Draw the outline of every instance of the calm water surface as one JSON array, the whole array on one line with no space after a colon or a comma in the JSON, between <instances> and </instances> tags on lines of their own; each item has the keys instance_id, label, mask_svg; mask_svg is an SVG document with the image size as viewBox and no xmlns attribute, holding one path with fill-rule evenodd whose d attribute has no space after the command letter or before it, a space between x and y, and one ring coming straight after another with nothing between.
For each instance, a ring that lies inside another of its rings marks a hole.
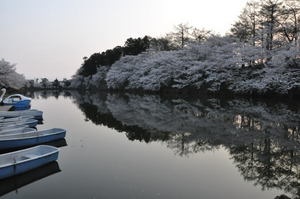
<instances>
[{"instance_id":1,"label":"calm water surface","mask_svg":"<svg viewBox=\"0 0 300 199\"><path fill-rule=\"evenodd\" d=\"M37 92L28 94L34 97L32 108L44 110L44 124L38 126L38 130L56 127L65 128L67 132L66 139L52 144L60 147L60 156L58 161L23 175L6 180L0 182L0 195L4 198L52 198L88 198L92 199L101 198L131 198L210 199L273 199L281 194L285 194L292 198L300 195L300 139L299 135L300 107L297 103L270 103L261 101L206 99L166 99L155 95L111 94L102 93L94 94L83 94L66 92L56 93Z\"/></svg>"}]
</instances>

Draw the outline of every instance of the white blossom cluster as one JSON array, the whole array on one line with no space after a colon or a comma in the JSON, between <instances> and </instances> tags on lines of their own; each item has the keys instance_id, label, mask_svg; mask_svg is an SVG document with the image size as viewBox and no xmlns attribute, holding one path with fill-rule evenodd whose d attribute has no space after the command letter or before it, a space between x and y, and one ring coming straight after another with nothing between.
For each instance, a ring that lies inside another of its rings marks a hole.
<instances>
[{"instance_id":1,"label":"white blossom cluster","mask_svg":"<svg viewBox=\"0 0 300 199\"><path fill-rule=\"evenodd\" d=\"M15 67L15 65L8 62L3 59L1 59L0 62L0 87L6 87L15 89L19 89L23 87L24 86L26 82L24 76L16 72Z\"/></svg>"},{"instance_id":2,"label":"white blossom cluster","mask_svg":"<svg viewBox=\"0 0 300 199\"><path fill-rule=\"evenodd\" d=\"M273 92L284 95L291 89L299 87L300 79L300 71L299 64L300 51L298 46L292 45L287 46L271 51L267 51L260 47L248 45L229 37L224 37L214 36L199 44L191 44L186 48L179 50L172 51L148 52L140 54L136 56L126 56L122 58L110 67L99 67L98 72L94 75L89 77L75 76L71 84L75 88L81 87L88 88L92 85L97 88L103 88L127 90L138 89L150 91L158 91L164 88L181 89L190 88L202 90L203 89L213 93L221 92L224 88L234 93L244 94Z\"/></svg>"}]
</instances>

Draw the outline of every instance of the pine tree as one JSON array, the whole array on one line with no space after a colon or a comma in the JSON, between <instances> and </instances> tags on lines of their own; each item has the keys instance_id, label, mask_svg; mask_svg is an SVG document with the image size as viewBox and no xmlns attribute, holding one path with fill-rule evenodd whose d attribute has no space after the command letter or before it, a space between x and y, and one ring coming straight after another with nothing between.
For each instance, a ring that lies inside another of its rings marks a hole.
<instances>
[{"instance_id":1,"label":"pine tree","mask_svg":"<svg viewBox=\"0 0 300 199\"><path fill-rule=\"evenodd\" d=\"M259 27L259 19L258 21L259 15L259 3L256 1L252 1L247 3L240 16L239 15L239 20L235 23L231 29L231 33L236 37L240 39L240 41L244 41L249 42L254 46L256 45L257 36Z\"/></svg>"},{"instance_id":2,"label":"pine tree","mask_svg":"<svg viewBox=\"0 0 300 199\"><path fill-rule=\"evenodd\" d=\"M278 0L264 0L262 3L261 8L259 13L260 15L260 19L264 36L265 40L265 45L262 45L268 50L272 50L274 47L274 40L275 36L279 31L279 21L281 14L282 6L282 2Z\"/></svg>"}]
</instances>

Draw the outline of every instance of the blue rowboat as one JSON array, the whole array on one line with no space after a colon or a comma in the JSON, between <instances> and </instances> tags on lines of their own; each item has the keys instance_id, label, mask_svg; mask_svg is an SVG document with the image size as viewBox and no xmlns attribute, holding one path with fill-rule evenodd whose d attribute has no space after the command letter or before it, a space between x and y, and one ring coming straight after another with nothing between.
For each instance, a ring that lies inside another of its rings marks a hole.
<instances>
[{"instance_id":1,"label":"blue rowboat","mask_svg":"<svg viewBox=\"0 0 300 199\"><path fill-rule=\"evenodd\" d=\"M30 116L35 119L40 120L44 119L43 118L43 113L44 112L33 109L29 109L31 110L14 111L0 111L0 117L10 118L15 117L25 116L26 117Z\"/></svg>"},{"instance_id":2,"label":"blue rowboat","mask_svg":"<svg viewBox=\"0 0 300 199\"><path fill-rule=\"evenodd\" d=\"M46 145L42 145L38 146L26 149L8 153L0 155L0 179L4 179L10 177L21 174L34 169L42 166L46 164L57 160L59 151L58 148Z\"/></svg>"},{"instance_id":3,"label":"blue rowboat","mask_svg":"<svg viewBox=\"0 0 300 199\"><path fill-rule=\"evenodd\" d=\"M12 130L17 129L24 128L28 128L28 126L24 125L12 125L14 126L10 126L0 127L0 132Z\"/></svg>"},{"instance_id":4,"label":"blue rowboat","mask_svg":"<svg viewBox=\"0 0 300 199\"><path fill-rule=\"evenodd\" d=\"M0 148L1 150L6 149L18 148L30 146L50 142L64 138L67 132L63 129L55 128L52 129L40 131L34 131L25 133L21 133L8 135L4 135L0 136Z\"/></svg>"},{"instance_id":5,"label":"blue rowboat","mask_svg":"<svg viewBox=\"0 0 300 199\"><path fill-rule=\"evenodd\" d=\"M26 116L27 115L23 116L16 117L6 118L2 117L4 118L0 118L0 124L2 123L11 122L20 121L26 119L34 119L34 117L29 115Z\"/></svg>"},{"instance_id":6,"label":"blue rowboat","mask_svg":"<svg viewBox=\"0 0 300 199\"><path fill-rule=\"evenodd\" d=\"M5 135L9 135L22 133L26 133L36 131L36 129L32 128L19 128L15 129L11 129L3 131L0 131L0 136Z\"/></svg>"},{"instance_id":7,"label":"blue rowboat","mask_svg":"<svg viewBox=\"0 0 300 199\"><path fill-rule=\"evenodd\" d=\"M38 124L38 120L32 119L22 119L24 120L10 122L0 123L0 128L3 127L7 127L19 125L25 125L32 128L33 127L34 127Z\"/></svg>"}]
</instances>

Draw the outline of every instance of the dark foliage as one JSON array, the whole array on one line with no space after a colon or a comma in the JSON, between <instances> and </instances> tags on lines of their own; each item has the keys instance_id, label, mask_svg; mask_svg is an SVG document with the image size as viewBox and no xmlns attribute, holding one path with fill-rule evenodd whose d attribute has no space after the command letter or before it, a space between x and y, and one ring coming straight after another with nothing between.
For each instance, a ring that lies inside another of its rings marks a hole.
<instances>
[{"instance_id":1,"label":"dark foliage","mask_svg":"<svg viewBox=\"0 0 300 199\"><path fill-rule=\"evenodd\" d=\"M52 84L54 88L59 88L60 87L60 83L59 83L58 79L55 79Z\"/></svg>"},{"instance_id":2,"label":"dark foliage","mask_svg":"<svg viewBox=\"0 0 300 199\"><path fill-rule=\"evenodd\" d=\"M147 36L143 37L145 38L139 38L135 39L131 38L127 39L127 41L126 41L123 49L124 51L124 55L137 55L147 50L150 46L150 44L151 38Z\"/></svg>"},{"instance_id":3,"label":"dark foliage","mask_svg":"<svg viewBox=\"0 0 300 199\"><path fill-rule=\"evenodd\" d=\"M97 72L97 68L103 66L110 66L117 61L123 56L128 55L136 55L141 53L147 50L150 46L151 37L146 36L142 38L133 39L135 38L130 38L126 40L124 47L118 46L112 49L106 50L105 52L92 54L89 58L85 57L84 56L84 61L80 69L79 70L78 74L84 76L89 76L94 74Z\"/></svg>"}]
</instances>

